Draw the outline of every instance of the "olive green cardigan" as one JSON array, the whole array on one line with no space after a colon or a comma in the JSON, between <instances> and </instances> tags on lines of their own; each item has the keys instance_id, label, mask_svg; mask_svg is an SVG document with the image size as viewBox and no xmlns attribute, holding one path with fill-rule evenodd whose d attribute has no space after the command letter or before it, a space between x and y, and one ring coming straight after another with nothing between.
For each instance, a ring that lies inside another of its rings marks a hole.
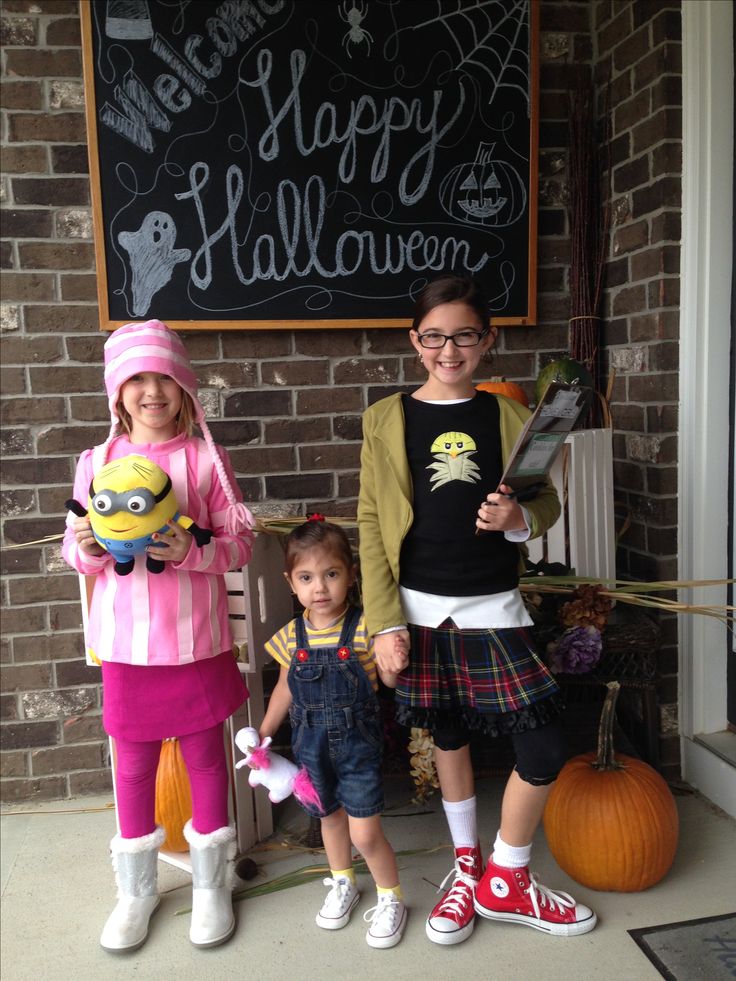
<instances>
[{"instance_id":1,"label":"olive green cardigan","mask_svg":"<svg viewBox=\"0 0 736 981\"><path fill-rule=\"evenodd\" d=\"M364 414L358 518L360 541L362 596L369 635L405 623L398 590L400 547L413 522L412 484L405 446L405 426L400 394L394 394L371 406ZM555 523L560 513L560 504L554 487L549 483L533 500L523 504L531 517L531 538L539 536ZM502 395L496 395L500 408L500 424L504 465L530 412L519 403ZM520 571L523 567L524 546L520 546Z\"/></svg>"}]
</instances>

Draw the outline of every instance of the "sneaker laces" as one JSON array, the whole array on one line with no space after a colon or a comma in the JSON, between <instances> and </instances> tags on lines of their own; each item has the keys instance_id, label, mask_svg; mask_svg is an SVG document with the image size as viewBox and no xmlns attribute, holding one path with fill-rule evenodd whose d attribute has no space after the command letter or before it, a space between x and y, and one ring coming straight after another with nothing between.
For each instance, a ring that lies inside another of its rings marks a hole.
<instances>
[{"instance_id":1,"label":"sneaker laces","mask_svg":"<svg viewBox=\"0 0 736 981\"><path fill-rule=\"evenodd\" d=\"M575 908L576 902L570 894L561 891L556 892L538 882L534 874L530 872L528 889L524 890L530 898L536 917L540 919L540 906L545 909L548 905L551 912L559 908L559 912L562 916L569 910Z\"/></svg>"},{"instance_id":2,"label":"sneaker laces","mask_svg":"<svg viewBox=\"0 0 736 981\"><path fill-rule=\"evenodd\" d=\"M363 916L364 921L371 923L373 926L377 926L381 920L385 919L387 922L382 927L389 932L393 932L396 916L399 910L401 903L395 895L391 894L379 896L377 904L366 911Z\"/></svg>"},{"instance_id":3,"label":"sneaker laces","mask_svg":"<svg viewBox=\"0 0 736 981\"><path fill-rule=\"evenodd\" d=\"M322 880L323 884L330 890L325 898L323 909L328 908L331 912L344 913L345 909L348 904L352 888L352 884L348 878L336 878L329 877Z\"/></svg>"},{"instance_id":4,"label":"sneaker laces","mask_svg":"<svg viewBox=\"0 0 736 981\"><path fill-rule=\"evenodd\" d=\"M471 877L468 870L474 863L473 856L463 855L457 857L454 865L439 885L437 892L441 892L452 877L454 879L453 884L437 908L436 916L442 916L444 911L459 915L463 915L464 909L471 901L477 883L475 879ZM469 897L466 889L470 890Z\"/></svg>"}]
</instances>

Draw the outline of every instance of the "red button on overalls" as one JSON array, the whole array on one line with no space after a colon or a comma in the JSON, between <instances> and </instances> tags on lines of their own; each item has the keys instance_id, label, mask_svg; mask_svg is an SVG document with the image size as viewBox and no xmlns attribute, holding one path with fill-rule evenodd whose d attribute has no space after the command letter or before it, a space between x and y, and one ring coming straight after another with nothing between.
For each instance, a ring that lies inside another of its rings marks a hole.
<instances>
[{"instance_id":1,"label":"red button on overalls","mask_svg":"<svg viewBox=\"0 0 736 981\"><path fill-rule=\"evenodd\" d=\"M303 662L308 660L309 655L307 650L303 649L299 649L296 653L296 657L299 661Z\"/></svg>"},{"instance_id":2,"label":"red button on overalls","mask_svg":"<svg viewBox=\"0 0 736 981\"><path fill-rule=\"evenodd\" d=\"M342 647L337 651L339 659L345 660L350 657L350 649L346 647Z\"/></svg>"}]
</instances>

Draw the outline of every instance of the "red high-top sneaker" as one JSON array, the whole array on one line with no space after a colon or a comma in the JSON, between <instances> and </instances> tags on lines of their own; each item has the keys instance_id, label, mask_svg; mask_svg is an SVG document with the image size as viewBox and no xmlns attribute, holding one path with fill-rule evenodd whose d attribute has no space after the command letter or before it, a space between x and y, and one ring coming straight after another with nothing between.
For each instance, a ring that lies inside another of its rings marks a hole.
<instances>
[{"instance_id":1,"label":"red high-top sneaker","mask_svg":"<svg viewBox=\"0 0 736 981\"><path fill-rule=\"evenodd\" d=\"M455 850L455 864L441 884L441 890L452 876L452 885L430 913L426 923L426 932L429 939L437 944L450 945L460 943L469 937L473 930L475 917L474 902L474 890L483 872L482 856L479 845L474 848L459 848Z\"/></svg>"},{"instance_id":2,"label":"red high-top sneaker","mask_svg":"<svg viewBox=\"0 0 736 981\"><path fill-rule=\"evenodd\" d=\"M596 914L586 906L579 904L566 892L555 892L540 884L529 871L528 867L512 869L501 867L489 860L485 872L476 888L474 903L476 912L485 918L524 924L553 935L570 936L586 933L595 927L597 920Z\"/></svg>"}]
</instances>

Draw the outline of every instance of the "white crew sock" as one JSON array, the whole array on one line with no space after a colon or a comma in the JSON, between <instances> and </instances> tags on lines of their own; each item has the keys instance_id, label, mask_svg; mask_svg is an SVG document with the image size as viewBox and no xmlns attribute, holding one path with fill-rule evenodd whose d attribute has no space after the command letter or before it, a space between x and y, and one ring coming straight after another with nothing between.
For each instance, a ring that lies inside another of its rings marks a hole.
<instances>
[{"instance_id":1,"label":"white crew sock","mask_svg":"<svg viewBox=\"0 0 736 981\"><path fill-rule=\"evenodd\" d=\"M458 802L442 801L450 832L453 842L454 848L474 848L478 843L476 808L476 797L474 796L466 800Z\"/></svg>"},{"instance_id":2,"label":"white crew sock","mask_svg":"<svg viewBox=\"0 0 736 981\"><path fill-rule=\"evenodd\" d=\"M529 865L532 847L531 843L527 845L518 847L509 845L501 839L500 832L498 832L495 841L491 861L495 864L505 868L523 868Z\"/></svg>"}]
</instances>

